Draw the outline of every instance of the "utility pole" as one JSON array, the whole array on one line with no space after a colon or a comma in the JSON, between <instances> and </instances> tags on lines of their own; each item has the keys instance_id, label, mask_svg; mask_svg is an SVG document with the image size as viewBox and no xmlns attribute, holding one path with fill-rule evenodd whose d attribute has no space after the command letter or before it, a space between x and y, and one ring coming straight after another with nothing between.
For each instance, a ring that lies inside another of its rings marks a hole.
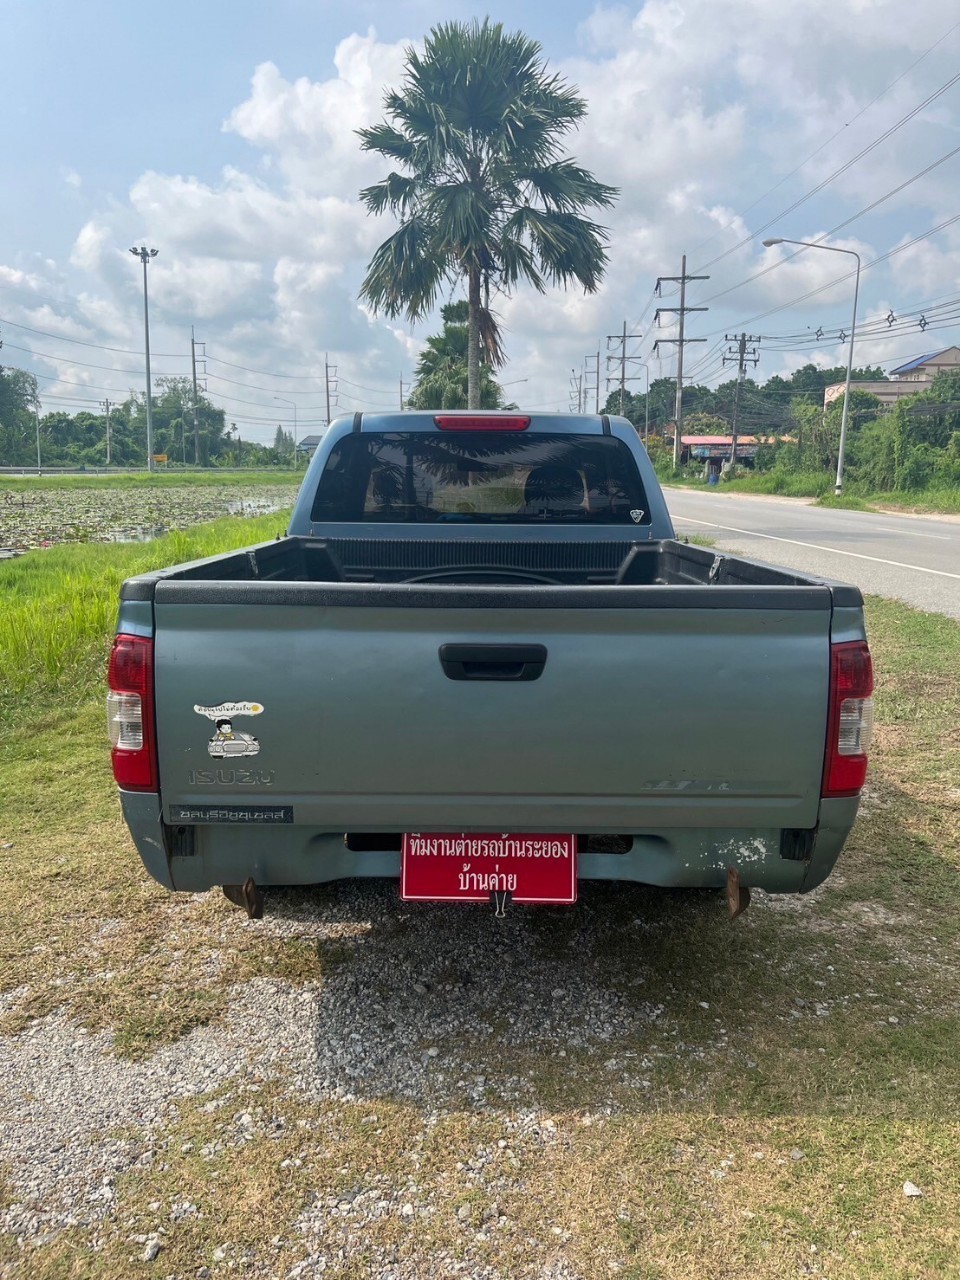
<instances>
[{"instance_id":1,"label":"utility pole","mask_svg":"<svg viewBox=\"0 0 960 1280\"><path fill-rule=\"evenodd\" d=\"M148 472L154 471L152 417L152 401L149 332L147 275L147 263L160 252L142 245L138 248L133 246L129 251L141 260L143 268L144 319L146 375L147 461Z\"/></svg>"},{"instance_id":2,"label":"utility pole","mask_svg":"<svg viewBox=\"0 0 960 1280\"><path fill-rule=\"evenodd\" d=\"M336 381L337 366L331 366L326 355L324 367L325 372L326 412L326 425L328 428L331 420L331 394L335 405L337 389ZM402 400L402 379L401 381L401 402ZM333 385L331 388L331 381L333 381Z\"/></svg>"},{"instance_id":3,"label":"utility pole","mask_svg":"<svg viewBox=\"0 0 960 1280\"><path fill-rule=\"evenodd\" d=\"M404 408L404 384L401 369L399 381L399 405L401 412Z\"/></svg>"},{"instance_id":4,"label":"utility pole","mask_svg":"<svg viewBox=\"0 0 960 1280\"><path fill-rule=\"evenodd\" d=\"M581 392L579 412L586 413L588 404L590 400L590 393L594 391L595 407L595 412L599 414L600 410L600 351L593 355L585 356L580 380ZM595 378L595 385L590 387L590 378Z\"/></svg>"},{"instance_id":5,"label":"utility pole","mask_svg":"<svg viewBox=\"0 0 960 1280\"><path fill-rule=\"evenodd\" d=\"M730 351L723 356L723 365L736 362L738 366L738 374L735 392L732 426L732 444L729 464L731 469L735 466L738 429L738 419L742 387L745 377L745 367L748 360L755 366L759 363L759 355L755 347L747 354L747 343L758 343L761 337L742 333L738 337L725 334L725 341L736 344L736 351Z\"/></svg>"},{"instance_id":6,"label":"utility pole","mask_svg":"<svg viewBox=\"0 0 960 1280\"><path fill-rule=\"evenodd\" d=\"M706 312L708 307L687 307L685 301L686 281L705 280L710 276L691 276L686 273L686 254L682 258L681 275L677 277L658 277L655 292L660 296L663 281L680 283L680 307L660 307L654 316L659 327L661 313L671 312L679 314L679 337L675 339L660 339L654 345L655 352L661 343L674 343L678 346L675 414L674 467L678 467L680 460L682 425L682 404L683 352L685 344L692 342L706 342L705 338L689 339L684 336L684 323L686 313L695 311Z\"/></svg>"},{"instance_id":7,"label":"utility pole","mask_svg":"<svg viewBox=\"0 0 960 1280\"><path fill-rule=\"evenodd\" d=\"M627 374L627 365L635 362L644 367L638 356L627 355L627 340L640 340L642 334L628 334L626 319L623 323L622 334L607 335L608 350L612 342L620 345L620 355L607 355L606 360L608 366L617 362L620 366L619 384L620 388L620 405L619 412L623 416L625 405L626 383L640 380ZM610 378L608 374L607 383L609 387ZM647 421L649 412L647 410Z\"/></svg>"},{"instance_id":8,"label":"utility pole","mask_svg":"<svg viewBox=\"0 0 960 1280\"><path fill-rule=\"evenodd\" d=\"M583 378L582 373L578 374L576 370L572 368L570 383L571 383L570 398L571 412L573 409L573 404L574 396L576 399L576 411L578 414L583 412Z\"/></svg>"},{"instance_id":9,"label":"utility pole","mask_svg":"<svg viewBox=\"0 0 960 1280\"><path fill-rule=\"evenodd\" d=\"M622 416L624 411L624 407L626 376L626 354L627 332L627 323L624 319L623 326L623 330L621 342L620 398L619 403L620 415Z\"/></svg>"},{"instance_id":10,"label":"utility pole","mask_svg":"<svg viewBox=\"0 0 960 1280\"><path fill-rule=\"evenodd\" d=\"M193 394L193 415L194 437L195 465L200 466L200 443L198 413L198 394L196 352L196 344L193 325L191 328L191 351Z\"/></svg>"},{"instance_id":11,"label":"utility pole","mask_svg":"<svg viewBox=\"0 0 960 1280\"><path fill-rule=\"evenodd\" d=\"M105 409L106 445L106 465L109 466L111 461L111 440L110 417L111 402L107 399L101 402Z\"/></svg>"}]
</instances>

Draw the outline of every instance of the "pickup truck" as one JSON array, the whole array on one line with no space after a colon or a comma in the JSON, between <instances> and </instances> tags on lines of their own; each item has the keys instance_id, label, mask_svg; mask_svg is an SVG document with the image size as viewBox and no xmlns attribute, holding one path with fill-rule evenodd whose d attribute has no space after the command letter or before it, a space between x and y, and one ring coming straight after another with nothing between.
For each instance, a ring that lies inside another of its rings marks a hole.
<instances>
[{"instance_id":1,"label":"pickup truck","mask_svg":"<svg viewBox=\"0 0 960 1280\"><path fill-rule=\"evenodd\" d=\"M109 670L108 719L123 813L148 873L171 890L199 892L218 885L253 917L263 913L263 888L362 876L393 877L407 901L570 904L586 879L726 890L732 915L747 905L751 885L775 893L809 892L827 877L855 820L872 724L872 672L859 590L678 541L654 470L633 426L624 418L555 414L402 412L344 416L332 422L305 474L287 534L271 542L132 578L124 583Z\"/></svg>"}]
</instances>

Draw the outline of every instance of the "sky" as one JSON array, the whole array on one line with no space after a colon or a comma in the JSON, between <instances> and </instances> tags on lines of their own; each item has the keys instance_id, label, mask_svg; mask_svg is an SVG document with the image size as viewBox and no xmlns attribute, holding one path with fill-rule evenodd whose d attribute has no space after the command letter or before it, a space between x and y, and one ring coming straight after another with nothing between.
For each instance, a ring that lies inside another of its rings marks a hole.
<instances>
[{"instance_id":1,"label":"sky","mask_svg":"<svg viewBox=\"0 0 960 1280\"><path fill-rule=\"evenodd\" d=\"M744 331L756 339L758 381L809 363L833 368L847 361L857 259L839 253L761 244L766 237L819 241L862 257L853 363L887 368L960 342L960 18L943 0L725 0L648 0L644 5L528 0L477 10L455 0L359 0L352 7L320 0L208 0L203 6L172 0L149 11L114 0L6 0L0 10L4 119L0 174L0 362L38 375L43 411L95 411L144 387L143 274L130 246L157 248L148 270L152 377L189 375L191 328L196 334L205 391L243 438L271 443L277 426L315 434L325 422L325 367L330 367L333 413L397 408L426 337L441 328L436 315L416 325L371 314L358 295L366 264L394 224L366 214L357 193L390 169L384 158L360 152L355 130L382 120L384 92L401 86L406 54L439 22L489 17L540 42L547 67L577 87L589 107L580 129L567 135L566 151L621 194L598 218L609 230L609 266L599 291L521 289L493 298L509 360L499 379L522 408L568 410L573 379L585 375L592 410L599 352L601 403L620 375L620 335L626 323L629 390L676 371L675 317L676 285L656 278L690 274L710 277L687 284L686 335L684 380L714 385L735 375L729 338ZM440 302L464 296L455 283Z\"/></svg>"}]
</instances>

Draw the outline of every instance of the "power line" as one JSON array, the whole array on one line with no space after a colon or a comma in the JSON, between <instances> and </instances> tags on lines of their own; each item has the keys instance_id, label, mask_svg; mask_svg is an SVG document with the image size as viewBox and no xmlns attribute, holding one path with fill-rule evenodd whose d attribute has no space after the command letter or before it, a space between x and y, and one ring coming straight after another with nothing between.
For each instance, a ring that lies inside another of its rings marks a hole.
<instances>
[{"instance_id":1,"label":"power line","mask_svg":"<svg viewBox=\"0 0 960 1280\"><path fill-rule=\"evenodd\" d=\"M804 195L756 229L733 246L696 269L699 270L714 265L750 242L782 218L796 210L873 151L896 132L960 80L960 72L958 72L899 120Z\"/></svg>"},{"instance_id":2,"label":"power line","mask_svg":"<svg viewBox=\"0 0 960 1280\"><path fill-rule=\"evenodd\" d=\"M118 348L64 336L37 329L0 317L0 323L13 327L22 331L49 338L53 340L115 353L141 356L141 352L134 349ZM184 359L189 357L184 353L155 353L154 355L160 358L167 358Z\"/></svg>"},{"instance_id":3,"label":"power line","mask_svg":"<svg viewBox=\"0 0 960 1280\"><path fill-rule=\"evenodd\" d=\"M796 305L831 289L856 274L854 269L804 294L746 319L737 321L737 326L744 326ZM956 214L901 245L897 246L862 266L861 273L866 271L947 228L960 220L960 214ZM722 331L718 330L706 336L713 336Z\"/></svg>"},{"instance_id":4,"label":"power line","mask_svg":"<svg viewBox=\"0 0 960 1280\"><path fill-rule=\"evenodd\" d=\"M723 351L724 341L720 340L695 363L685 376L688 380L697 374L703 369L714 364L717 356Z\"/></svg>"},{"instance_id":5,"label":"power line","mask_svg":"<svg viewBox=\"0 0 960 1280\"><path fill-rule=\"evenodd\" d=\"M931 315L949 307L960 306L960 296L952 295L938 295L937 297L913 304L912 308L897 307L895 315L891 310L883 319L883 323L889 323L892 315L894 323L899 324L914 316ZM809 326L803 330L798 330L786 333L765 335L765 340L772 341L796 339L808 339L812 331ZM858 325L857 332L875 324L880 325L880 319L864 321L863 326Z\"/></svg>"},{"instance_id":6,"label":"power line","mask_svg":"<svg viewBox=\"0 0 960 1280\"><path fill-rule=\"evenodd\" d=\"M858 212L816 238L813 244L819 244L871 211L960 152L960 145L933 162L921 171L886 193ZM711 302L732 292L778 269L804 252L802 248L789 253L784 257L741 281L709 297L703 301Z\"/></svg>"},{"instance_id":7,"label":"power line","mask_svg":"<svg viewBox=\"0 0 960 1280\"><path fill-rule=\"evenodd\" d=\"M741 219L765 199L803 169L810 162L883 97L951 35L960 27L960 21L952 26L930 46L912 63L848 121L804 160L743 210L734 217ZM695 245L694 252L726 230L734 225L732 221Z\"/></svg>"}]
</instances>

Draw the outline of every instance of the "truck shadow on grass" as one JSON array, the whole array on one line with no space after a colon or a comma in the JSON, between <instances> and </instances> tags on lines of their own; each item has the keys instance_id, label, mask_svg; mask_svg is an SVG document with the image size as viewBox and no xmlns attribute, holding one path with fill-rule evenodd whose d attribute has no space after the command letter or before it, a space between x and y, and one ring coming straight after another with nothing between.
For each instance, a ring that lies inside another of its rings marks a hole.
<instances>
[{"instance_id":1,"label":"truck shadow on grass","mask_svg":"<svg viewBox=\"0 0 960 1280\"><path fill-rule=\"evenodd\" d=\"M309 1071L322 1091L340 1090L362 1099L389 1097L425 1108L530 1107L587 1112L711 1109L719 1113L811 1111L888 1111L902 1103L913 1112L960 1101L952 1065L959 1045L956 980L924 923L850 891L880 837L891 854L910 846L913 865L931 874L940 859L893 821L889 805L861 823L842 874L808 898L769 897L759 892L749 913L731 924L720 893L663 890L628 884L586 883L575 908L510 909L502 921L488 908L401 905L395 883L353 880L310 890L273 891L267 910L286 933L322 919L322 934L314 936L318 965L316 1057Z\"/></svg>"}]
</instances>

